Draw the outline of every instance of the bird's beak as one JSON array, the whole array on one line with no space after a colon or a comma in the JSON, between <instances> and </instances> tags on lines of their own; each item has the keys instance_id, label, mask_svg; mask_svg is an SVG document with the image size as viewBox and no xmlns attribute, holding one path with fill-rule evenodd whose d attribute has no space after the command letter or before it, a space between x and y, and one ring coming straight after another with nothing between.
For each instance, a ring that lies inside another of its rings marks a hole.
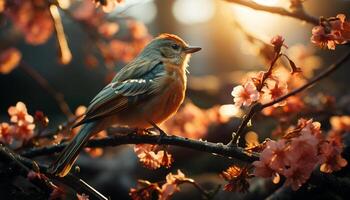
<instances>
[{"instance_id":1,"label":"bird's beak","mask_svg":"<svg viewBox=\"0 0 350 200\"><path fill-rule=\"evenodd\" d=\"M187 47L185 47L184 50L185 53L194 53L201 50L202 48L201 47L189 46Z\"/></svg>"}]
</instances>

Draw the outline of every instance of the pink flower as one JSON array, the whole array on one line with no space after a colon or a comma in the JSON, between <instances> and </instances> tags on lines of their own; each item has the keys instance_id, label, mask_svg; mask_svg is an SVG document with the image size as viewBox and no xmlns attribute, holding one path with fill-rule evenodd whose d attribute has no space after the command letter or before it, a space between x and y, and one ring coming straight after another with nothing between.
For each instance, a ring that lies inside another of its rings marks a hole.
<instances>
[{"instance_id":1,"label":"pink flower","mask_svg":"<svg viewBox=\"0 0 350 200\"><path fill-rule=\"evenodd\" d=\"M267 85L263 87L262 90L263 93L262 100L263 103L267 103L275 100L284 95L288 93L288 87L286 83L279 80L275 80L269 79L265 82L266 84ZM282 102L273 105L276 107L286 105L286 101L282 101Z\"/></svg>"},{"instance_id":2,"label":"pink flower","mask_svg":"<svg viewBox=\"0 0 350 200\"><path fill-rule=\"evenodd\" d=\"M261 153L259 161L252 162L254 163L252 164L256 167L254 172L256 176L267 177L271 177L274 173L275 172L280 172L284 170L286 163L286 154L285 156L286 150L286 144L284 139L280 139L282 140L275 141L271 140L266 143L266 147Z\"/></svg>"},{"instance_id":3,"label":"pink flower","mask_svg":"<svg viewBox=\"0 0 350 200\"><path fill-rule=\"evenodd\" d=\"M0 141L5 143L7 144L11 144L13 142L14 136L14 131L15 131L13 126L8 124L9 123L1 123L0 126Z\"/></svg>"},{"instance_id":4,"label":"pink flower","mask_svg":"<svg viewBox=\"0 0 350 200\"><path fill-rule=\"evenodd\" d=\"M18 102L15 106L11 106L8 110L8 112L11 118L11 122L16 123L14 127L14 138L18 140L27 140L29 139L33 136L34 132L35 124L32 124L34 120L32 116L27 113L27 109L24 103L20 102Z\"/></svg>"},{"instance_id":5,"label":"pink flower","mask_svg":"<svg viewBox=\"0 0 350 200\"><path fill-rule=\"evenodd\" d=\"M27 113L27 109L25 104L23 102L19 102L15 105L17 106L11 106L8 110L8 112L11 118L11 122L17 123L22 121L23 122L33 123L34 120L32 116Z\"/></svg>"},{"instance_id":6,"label":"pink flower","mask_svg":"<svg viewBox=\"0 0 350 200\"><path fill-rule=\"evenodd\" d=\"M273 37L270 42L274 47L275 52L280 52L282 47L283 46L287 47L284 43L284 38L282 36L278 35L277 35Z\"/></svg>"},{"instance_id":7,"label":"pink flower","mask_svg":"<svg viewBox=\"0 0 350 200\"><path fill-rule=\"evenodd\" d=\"M194 180L186 177L179 169L176 174L169 173L166 177L166 183L162 185L161 190L160 189L158 200L169 200L170 198L174 193L175 192L180 190L178 186L180 184L184 182L194 182Z\"/></svg>"},{"instance_id":8,"label":"pink flower","mask_svg":"<svg viewBox=\"0 0 350 200\"><path fill-rule=\"evenodd\" d=\"M312 33L311 41L319 46L323 48L327 46L329 50L330 49L334 50L336 45L338 44L342 44L349 40L350 38L350 23L346 21L346 16L343 14L338 14L334 19L334 17L322 20L320 25L313 28Z\"/></svg>"},{"instance_id":9,"label":"pink flower","mask_svg":"<svg viewBox=\"0 0 350 200\"><path fill-rule=\"evenodd\" d=\"M146 167L150 169L157 169L163 166L167 168L170 167L171 164L173 160L171 154L163 150L159 151L156 154L155 150L157 149L156 145L143 144L138 144L140 145L135 145L134 150L138 157L141 163Z\"/></svg>"},{"instance_id":10,"label":"pink flower","mask_svg":"<svg viewBox=\"0 0 350 200\"><path fill-rule=\"evenodd\" d=\"M284 175L286 178L286 180L284 184L287 186L291 186L291 188L295 191L299 189L309 178L311 174L310 171L307 166L298 166L294 167L294 166L286 170L285 169Z\"/></svg>"},{"instance_id":11,"label":"pink flower","mask_svg":"<svg viewBox=\"0 0 350 200\"><path fill-rule=\"evenodd\" d=\"M38 45L43 43L47 41L52 34L54 29L52 19L50 14L49 9L43 9L44 6L49 6L44 4L40 1L24 1L22 0L17 3L13 4L13 5L9 11L9 15L14 23L15 27L19 29L24 35L26 42L34 45Z\"/></svg>"},{"instance_id":12,"label":"pink flower","mask_svg":"<svg viewBox=\"0 0 350 200\"><path fill-rule=\"evenodd\" d=\"M301 167L310 166L310 170L309 173L311 173L314 168L319 160L318 153L318 145L320 141L316 136L311 133L311 131L307 131L302 133L301 136L294 138L291 139L291 143L287 155L286 153L286 158L287 158L290 164L290 166L294 166L296 169L297 165Z\"/></svg>"},{"instance_id":13,"label":"pink flower","mask_svg":"<svg viewBox=\"0 0 350 200\"><path fill-rule=\"evenodd\" d=\"M259 93L257 90L255 85L250 81L247 82L243 85L245 86L240 85L235 87L234 88L231 94L234 98L234 100L235 106L240 107L243 105L244 106L248 106L259 99Z\"/></svg>"},{"instance_id":14,"label":"pink flower","mask_svg":"<svg viewBox=\"0 0 350 200\"><path fill-rule=\"evenodd\" d=\"M35 124L29 123L23 122L25 121L22 121L18 122L16 127L15 128L15 133L14 135L15 139L20 140L24 140L26 141L33 137L34 133Z\"/></svg>"},{"instance_id":15,"label":"pink flower","mask_svg":"<svg viewBox=\"0 0 350 200\"><path fill-rule=\"evenodd\" d=\"M322 48L328 47L326 48L333 50L334 50L336 45L336 44L340 43L341 39L341 37L333 32L334 33L326 33L325 28L322 26L317 26L312 29L312 33L311 42L317 45Z\"/></svg>"},{"instance_id":16,"label":"pink flower","mask_svg":"<svg viewBox=\"0 0 350 200\"><path fill-rule=\"evenodd\" d=\"M321 154L324 158L324 160L320 167L320 171L327 173L332 173L333 171L337 171L346 166L347 162L341 155L343 148L341 143L336 141L337 140L330 139L321 145Z\"/></svg>"}]
</instances>

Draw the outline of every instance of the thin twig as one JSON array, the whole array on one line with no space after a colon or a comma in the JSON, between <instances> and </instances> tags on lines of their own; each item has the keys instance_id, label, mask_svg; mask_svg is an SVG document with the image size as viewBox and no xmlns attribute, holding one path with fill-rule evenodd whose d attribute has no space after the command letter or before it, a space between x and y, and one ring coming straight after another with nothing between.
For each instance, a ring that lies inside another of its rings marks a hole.
<instances>
[{"instance_id":1,"label":"thin twig","mask_svg":"<svg viewBox=\"0 0 350 200\"><path fill-rule=\"evenodd\" d=\"M342 66L350 57L350 52L349 52L346 54L335 63L333 64L323 72L316 76L312 79L302 86L292 91L285 95L280 97L273 101L262 105L261 108L261 110L267 107L271 106L284 100L291 96L292 96L308 88L313 86L315 83L324 78L328 76Z\"/></svg>"},{"instance_id":2,"label":"thin twig","mask_svg":"<svg viewBox=\"0 0 350 200\"><path fill-rule=\"evenodd\" d=\"M238 145L239 139L244 129L250 120L252 119L256 112L258 112L263 109L260 109L261 105L260 103L256 103L252 105L247 115L244 116L242 122L239 127L237 131L232 134L232 140L227 144L230 146L234 145ZM260 92L265 84L265 82L270 75L271 75L277 60L282 56L280 48L275 54L273 60L272 60L268 69L263 75L260 81L261 81L259 86L257 87L257 91Z\"/></svg>"},{"instance_id":3,"label":"thin twig","mask_svg":"<svg viewBox=\"0 0 350 200\"><path fill-rule=\"evenodd\" d=\"M314 25L318 25L319 23L319 19L308 14L301 8L297 11L293 12L281 7L275 7L262 5L250 0L224 0L228 2L237 4L248 7L253 9L267 12L277 14L284 16L286 16L298 19Z\"/></svg>"},{"instance_id":4,"label":"thin twig","mask_svg":"<svg viewBox=\"0 0 350 200\"><path fill-rule=\"evenodd\" d=\"M107 200L108 199L91 186L81 179L74 176L75 175L69 174L62 178L51 175L46 173L48 168L46 165L44 165L37 163L30 159L26 158L23 157L15 153L7 153L11 151L6 147L1 145L0 152L1 153L9 154L8 155L16 164L21 166L21 167L27 171L28 171L34 167L32 166L38 166L41 174L42 173L44 174L51 179L61 183L70 187L76 191L76 192L83 193L90 196L91 199Z\"/></svg>"},{"instance_id":5,"label":"thin twig","mask_svg":"<svg viewBox=\"0 0 350 200\"><path fill-rule=\"evenodd\" d=\"M268 103L263 104L257 103L252 106L248 113L245 117L243 117L242 121L238 129L233 138L228 145L237 145L238 140L241 134L249 122L255 114L256 113L261 111L265 108L269 107L275 104L287 99L289 97L297 94L308 88L312 87L315 83L328 76L342 66L346 61L350 59L350 52L346 54L336 62L329 67L324 71L312 79L302 86Z\"/></svg>"},{"instance_id":6,"label":"thin twig","mask_svg":"<svg viewBox=\"0 0 350 200\"><path fill-rule=\"evenodd\" d=\"M19 66L20 70L21 69L27 74L34 80L36 81L36 83L42 87L56 102L63 114L64 113L67 117L68 119L74 116L69 107L67 103L64 99L64 98L63 94L62 94L52 87L46 79L26 63L22 61Z\"/></svg>"},{"instance_id":7,"label":"thin twig","mask_svg":"<svg viewBox=\"0 0 350 200\"><path fill-rule=\"evenodd\" d=\"M181 182L192 184L190 185L192 185L202 194L200 195L204 195L202 196L206 198L204 199L209 199L213 196L212 195L211 193L207 191L199 185L199 184L192 180L193 181L187 180Z\"/></svg>"},{"instance_id":8,"label":"thin twig","mask_svg":"<svg viewBox=\"0 0 350 200\"><path fill-rule=\"evenodd\" d=\"M250 162L254 161L258 159L258 154L250 153L246 152L243 148L240 147L228 146L221 143L214 143L205 141L197 140L190 139L172 135L166 135L161 138L161 144L166 145L170 145L183 147L205 152L211 153L234 158L238 159L242 161ZM91 139L88 143L86 147L104 147L121 145L126 144L159 144L159 135L145 135L129 134L127 135L115 135L108 137L100 139ZM45 155L49 155L63 150L67 143L60 144L38 148L33 148L25 151L20 155L27 157L33 157Z\"/></svg>"}]
</instances>

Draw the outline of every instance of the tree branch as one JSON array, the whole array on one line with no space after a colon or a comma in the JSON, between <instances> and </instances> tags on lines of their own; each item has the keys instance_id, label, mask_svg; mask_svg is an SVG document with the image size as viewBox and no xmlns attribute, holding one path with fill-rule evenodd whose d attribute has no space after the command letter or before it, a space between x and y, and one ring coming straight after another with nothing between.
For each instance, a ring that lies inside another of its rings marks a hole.
<instances>
[{"instance_id":1,"label":"tree branch","mask_svg":"<svg viewBox=\"0 0 350 200\"><path fill-rule=\"evenodd\" d=\"M224 0L228 2L237 4L248 7L253 9L267 12L277 14L284 16L286 16L301 20L314 25L318 25L319 23L319 19L310 15L309 15L301 8L294 12L293 12L281 7L275 7L262 5L254 2L250 0Z\"/></svg>"},{"instance_id":2,"label":"tree branch","mask_svg":"<svg viewBox=\"0 0 350 200\"><path fill-rule=\"evenodd\" d=\"M297 94L308 88L312 87L315 83L328 76L331 74L343 65L346 61L350 59L350 52L346 54L336 62L324 71L312 79L302 86L282 96L275 100L265 104L255 103L250 109L248 113L244 116L238 129L236 133L234 133L233 138L228 144L228 146L232 146L237 145L238 140L243 131L246 127L248 123L256 113L261 111L265 108L269 107L275 104L287 99L289 97Z\"/></svg>"},{"instance_id":3,"label":"tree branch","mask_svg":"<svg viewBox=\"0 0 350 200\"><path fill-rule=\"evenodd\" d=\"M235 158L244 161L251 162L259 159L258 154L254 153L247 152L241 147L228 146L221 143L214 143L205 141L197 140L190 139L172 135L168 135L160 137L159 135L145 135L129 134L127 135L115 135L100 139L91 139L88 143L86 147L99 147L116 146L126 144L157 144L178 146L192 149L204 152L213 153L224 156L229 157ZM21 155L25 157L33 157L52 154L63 150L67 143L61 143L61 144L37 148L30 149L22 152Z\"/></svg>"},{"instance_id":4,"label":"tree branch","mask_svg":"<svg viewBox=\"0 0 350 200\"><path fill-rule=\"evenodd\" d=\"M40 173L43 173L51 179L61 183L70 187L76 191L76 192L83 193L90 196L92 199L107 200L107 198L105 197L95 189L84 181L82 179L78 178L71 174L69 174L65 177L57 177L46 173L48 168L46 165L39 164L32 160L27 158L25 158L15 153L4 145L0 144L0 157L8 158L8 159L13 161L6 164L10 165L8 166L14 165L18 166L23 169L26 173L23 175L25 176L28 174L29 170L33 170L33 166L38 166L40 170Z\"/></svg>"}]
</instances>

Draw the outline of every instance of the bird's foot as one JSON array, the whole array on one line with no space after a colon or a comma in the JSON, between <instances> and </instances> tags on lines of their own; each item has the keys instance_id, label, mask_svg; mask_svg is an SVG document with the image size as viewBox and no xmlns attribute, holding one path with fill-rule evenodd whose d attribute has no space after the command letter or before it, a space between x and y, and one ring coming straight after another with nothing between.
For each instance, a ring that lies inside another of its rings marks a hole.
<instances>
[{"instance_id":1,"label":"bird's foot","mask_svg":"<svg viewBox=\"0 0 350 200\"><path fill-rule=\"evenodd\" d=\"M149 122L157 131L158 129L159 135L159 137L157 143L160 144L161 144L162 140L166 135L167 137L167 135L158 125L153 122Z\"/></svg>"}]
</instances>

